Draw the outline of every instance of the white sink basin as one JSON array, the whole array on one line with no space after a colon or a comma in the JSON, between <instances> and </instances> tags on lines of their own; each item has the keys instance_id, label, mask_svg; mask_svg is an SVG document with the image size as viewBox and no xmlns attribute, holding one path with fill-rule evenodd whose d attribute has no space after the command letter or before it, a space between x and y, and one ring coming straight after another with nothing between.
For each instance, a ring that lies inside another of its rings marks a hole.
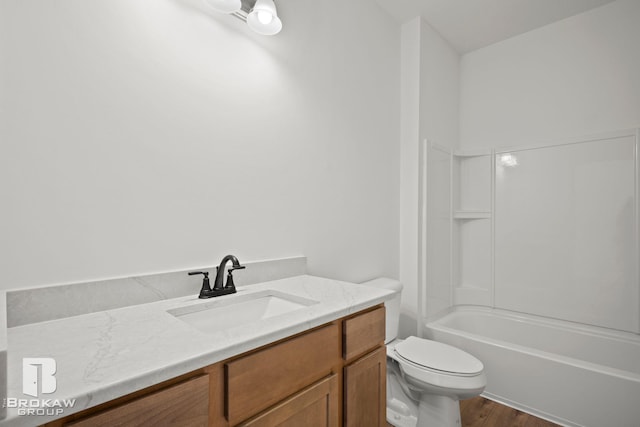
<instances>
[{"instance_id":1,"label":"white sink basin","mask_svg":"<svg viewBox=\"0 0 640 427\"><path fill-rule=\"evenodd\" d=\"M211 333L217 332L223 329L245 325L253 322L260 321L305 308L318 302L307 299L275 291L262 291L256 293L243 295L241 294L219 297L204 303L168 310L168 313L204 332Z\"/></svg>"}]
</instances>

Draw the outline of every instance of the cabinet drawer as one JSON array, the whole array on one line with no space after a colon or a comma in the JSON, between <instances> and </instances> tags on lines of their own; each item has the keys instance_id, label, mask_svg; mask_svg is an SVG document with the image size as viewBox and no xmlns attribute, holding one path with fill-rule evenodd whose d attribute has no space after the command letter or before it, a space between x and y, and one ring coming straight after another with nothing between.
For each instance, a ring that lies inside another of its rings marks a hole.
<instances>
[{"instance_id":1,"label":"cabinet drawer","mask_svg":"<svg viewBox=\"0 0 640 427\"><path fill-rule=\"evenodd\" d=\"M227 393L226 406L226 415L230 425L234 425L255 415L274 404L308 386L331 373L333 367L340 362L340 330L338 322L269 347L225 364L226 389Z\"/></svg>"},{"instance_id":2,"label":"cabinet drawer","mask_svg":"<svg viewBox=\"0 0 640 427\"><path fill-rule=\"evenodd\" d=\"M209 395L209 375L202 375L121 405L87 417L78 421L65 424L65 426L82 427L142 426L191 427L208 427Z\"/></svg>"},{"instance_id":3,"label":"cabinet drawer","mask_svg":"<svg viewBox=\"0 0 640 427\"><path fill-rule=\"evenodd\" d=\"M346 320L343 322L343 356L345 360L349 360L370 350L384 343L385 335L385 312L384 305L373 310Z\"/></svg>"},{"instance_id":4,"label":"cabinet drawer","mask_svg":"<svg viewBox=\"0 0 640 427\"><path fill-rule=\"evenodd\" d=\"M334 374L307 388L247 422L243 423L238 427L297 427L301 426L310 427L338 427L340 422L339 411L339 395L338 376Z\"/></svg>"}]
</instances>

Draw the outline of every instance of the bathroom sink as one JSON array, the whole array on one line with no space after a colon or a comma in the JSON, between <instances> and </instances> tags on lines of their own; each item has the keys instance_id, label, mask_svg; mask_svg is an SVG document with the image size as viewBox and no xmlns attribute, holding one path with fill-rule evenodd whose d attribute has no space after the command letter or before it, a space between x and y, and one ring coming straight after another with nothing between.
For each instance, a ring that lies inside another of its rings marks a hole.
<instances>
[{"instance_id":1,"label":"bathroom sink","mask_svg":"<svg viewBox=\"0 0 640 427\"><path fill-rule=\"evenodd\" d=\"M254 322L261 321L308 307L318 302L277 291L263 291L257 293L242 295L235 295L231 297L219 297L215 300L204 303L168 310L168 313L198 329L204 332L211 333L218 332L223 329L245 325Z\"/></svg>"}]
</instances>

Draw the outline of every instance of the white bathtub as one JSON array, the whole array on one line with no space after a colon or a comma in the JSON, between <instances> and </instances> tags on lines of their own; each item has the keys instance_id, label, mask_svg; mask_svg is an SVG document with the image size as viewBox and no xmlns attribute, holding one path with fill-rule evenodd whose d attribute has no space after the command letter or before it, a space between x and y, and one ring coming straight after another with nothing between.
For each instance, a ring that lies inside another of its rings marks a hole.
<instances>
[{"instance_id":1,"label":"white bathtub","mask_svg":"<svg viewBox=\"0 0 640 427\"><path fill-rule=\"evenodd\" d=\"M640 335L584 326L493 309L458 307L452 312L437 320L426 324L425 337L461 348L479 358L484 364L488 380L484 396L565 426L606 427L640 427Z\"/></svg>"}]
</instances>

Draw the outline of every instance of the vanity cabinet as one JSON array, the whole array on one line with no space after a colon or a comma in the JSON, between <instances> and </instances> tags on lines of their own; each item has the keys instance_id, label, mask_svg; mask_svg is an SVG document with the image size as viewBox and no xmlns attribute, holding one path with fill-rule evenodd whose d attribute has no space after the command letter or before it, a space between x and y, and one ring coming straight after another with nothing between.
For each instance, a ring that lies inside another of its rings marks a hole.
<instances>
[{"instance_id":1,"label":"vanity cabinet","mask_svg":"<svg viewBox=\"0 0 640 427\"><path fill-rule=\"evenodd\" d=\"M198 426L229 427L293 427L386 426L386 370L384 336L384 307L380 305L284 339L148 388L49 423L47 427L74 426L78 427L123 426L185 427Z\"/></svg>"}]
</instances>

